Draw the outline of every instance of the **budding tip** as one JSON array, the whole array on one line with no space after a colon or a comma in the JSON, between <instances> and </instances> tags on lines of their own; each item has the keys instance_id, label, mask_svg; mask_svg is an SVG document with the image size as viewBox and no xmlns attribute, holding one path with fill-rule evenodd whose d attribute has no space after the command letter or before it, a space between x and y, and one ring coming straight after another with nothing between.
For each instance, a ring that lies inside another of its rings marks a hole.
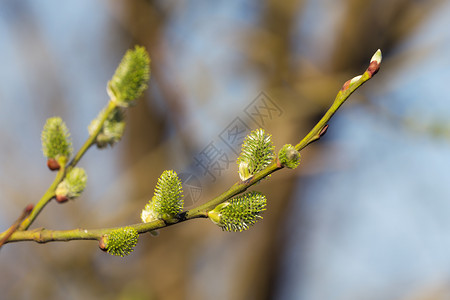
<instances>
[{"instance_id":1,"label":"budding tip","mask_svg":"<svg viewBox=\"0 0 450 300\"><path fill-rule=\"evenodd\" d=\"M380 64L382 60L382 53L380 49L378 49L372 57L370 63L375 62L378 64Z\"/></svg>"},{"instance_id":2,"label":"budding tip","mask_svg":"<svg viewBox=\"0 0 450 300\"><path fill-rule=\"evenodd\" d=\"M367 70L370 76L371 77L377 73L380 67L381 59L382 61L382 54L380 49L378 49L372 58L369 66Z\"/></svg>"}]
</instances>

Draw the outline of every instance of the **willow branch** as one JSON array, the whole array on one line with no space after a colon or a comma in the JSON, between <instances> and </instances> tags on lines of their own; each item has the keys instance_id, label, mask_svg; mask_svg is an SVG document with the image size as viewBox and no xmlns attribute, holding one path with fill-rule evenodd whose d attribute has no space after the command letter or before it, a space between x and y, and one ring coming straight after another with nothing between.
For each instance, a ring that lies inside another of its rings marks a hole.
<instances>
[{"instance_id":1,"label":"willow branch","mask_svg":"<svg viewBox=\"0 0 450 300\"><path fill-rule=\"evenodd\" d=\"M136 229L139 234L148 232L197 218L207 218L209 211L213 209L218 205L245 191L250 187L273 173L283 168L276 159L268 167L257 173L249 180L235 184L225 192L206 203L184 212L180 214L178 218L169 223L159 220L147 223L140 223L127 226ZM329 120L356 89L373 77L378 72L381 61L381 52L379 49L372 58L369 66L363 74L355 77L344 84L338 93L333 103L322 118L300 142L295 147L296 151L300 151L321 137L327 129ZM85 229L78 229L61 231L55 230L39 229L13 232L6 242L31 241L42 243L54 241L87 240L99 240L105 235L118 228L106 228L89 230ZM99 128L86 142L69 165L69 167L75 166L82 156L93 143L100 130ZM54 195L54 189L50 188L44 199ZM112 110L114 108L110 102L108 109ZM6 233L1 233L0 238L4 237ZM101 124L107 119L103 118ZM45 200L41 201L46 204ZM53 184L52 187L57 188ZM22 227L25 229L29 227Z\"/></svg>"},{"instance_id":2,"label":"willow branch","mask_svg":"<svg viewBox=\"0 0 450 300\"><path fill-rule=\"evenodd\" d=\"M42 210L48 203L48 202L55 197L55 191L59 183L64 179L66 167L65 169L65 164L63 164L57 173L54 180L47 190L35 206L31 212L28 217L23 220L18 228L18 231L27 230L29 227L37 217Z\"/></svg>"}]
</instances>

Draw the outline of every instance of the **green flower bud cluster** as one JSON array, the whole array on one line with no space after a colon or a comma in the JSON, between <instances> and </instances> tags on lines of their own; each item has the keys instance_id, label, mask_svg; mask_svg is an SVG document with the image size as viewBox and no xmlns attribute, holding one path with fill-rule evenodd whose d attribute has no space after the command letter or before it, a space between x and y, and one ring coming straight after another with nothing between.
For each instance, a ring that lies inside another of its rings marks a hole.
<instances>
[{"instance_id":1,"label":"green flower bud cluster","mask_svg":"<svg viewBox=\"0 0 450 300\"><path fill-rule=\"evenodd\" d=\"M121 107L117 107L108 115L95 141L98 148L104 148L108 146L112 146L116 143L119 142L123 134L125 127L125 113ZM89 134L92 135L96 130L99 125L100 127L100 122L103 118L105 113L106 113L104 108L99 114L96 119L92 121L88 128Z\"/></svg>"},{"instance_id":2,"label":"green flower bud cluster","mask_svg":"<svg viewBox=\"0 0 450 300\"><path fill-rule=\"evenodd\" d=\"M266 197L262 194L258 192L250 192L234 198L217 206L213 210L208 212L208 217L217 225L223 229L221 230L227 231L240 232L246 230L260 219L262 219L261 213L266 210Z\"/></svg>"},{"instance_id":3,"label":"green flower bud cluster","mask_svg":"<svg viewBox=\"0 0 450 300\"><path fill-rule=\"evenodd\" d=\"M152 198L142 211L141 216L142 221L145 223L160 219L169 222L178 216L178 214L182 212L184 203L182 185L181 181L173 170L165 170L158 180L155 190L154 196Z\"/></svg>"},{"instance_id":4,"label":"green flower bud cluster","mask_svg":"<svg viewBox=\"0 0 450 300\"><path fill-rule=\"evenodd\" d=\"M237 162L239 166L239 175L242 181L249 179L255 174L267 167L274 158L274 147L271 139L271 135L266 134L263 129L258 129L251 132L245 139L242 146L242 150Z\"/></svg>"},{"instance_id":5,"label":"green flower bud cluster","mask_svg":"<svg viewBox=\"0 0 450 300\"><path fill-rule=\"evenodd\" d=\"M87 176L83 168L72 168L66 175L64 179L57 187L55 193L57 202L66 202L67 200L71 200L76 198L80 196L86 186L87 180Z\"/></svg>"},{"instance_id":6,"label":"green flower bud cluster","mask_svg":"<svg viewBox=\"0 0 450 300\"><path fill-rule=\"evenodd\" d=\"M135 228L129 227L122 228L116 229L112 231L108 235L104 236L101 242L103 250L104 248L109 254L113 255L123 257L130 254L134 249L137 244L139 235Z\"/></svg>"},{"instance_id":7,"label":"green flower bud cluster","mask_svg":"<svg viewBox=\"0 0 450 300\"><path fill-rule=\"evenodd\" d=\"M300 163L301 158L300 154L295 148L295 147L290 144L285 144L280 150L278 154L278 158L281 165L287 167L291 169L295 169Z\"/></svg>"},{"instance_id":8,"label":"green flower bud cluster","mask_svg":"<svg viewBox=\"0 0 450 300\"><path fill-rule=\"evenodd\" d=\"M61 164L65 164L70 157L73 150L69 132L67 127L60 117L52 117L47 120L43 128L41 135L42 146L42 150L44 155L48 160L48 164L50 169L54 170L59 168Z\"/></svg>"},{"instance_id":9,"label":"green flower bud cluster","mask_svg":"<svg viewBox=\"0 0 450 300\"><path fill-rule=\"evenodd\" d=\"M148 54L144 47L136 46L134 50L128 50L124 56L111 80L108 82L107 91L110 97L110 105L101 111L97 117L91 123L88 128L89 134L92 135L97 134L95 142L98 148L104 148L108 146L112 146L120 140L124 132L125 126L125 114L124 109L134 104L136 99L140 96L147 87L147 83L150 76L150 59Z\"/></svg>"},{"instance_id":10,"label":"green flower bud cluster","mask_svg":"<svg viewBox=\"0 0 450 300\"><path fill-rule=\"evenodd\" d=\"M143 92L147 87L147 83L150 77L150 59L148 54L144 47L136 46L134 50L128 50L124 56L111 80L108 82L107 89L108 93L111 98L111 100L121 107L127 107L134 104L134 102Z\"/></svg>"}]
</instances>

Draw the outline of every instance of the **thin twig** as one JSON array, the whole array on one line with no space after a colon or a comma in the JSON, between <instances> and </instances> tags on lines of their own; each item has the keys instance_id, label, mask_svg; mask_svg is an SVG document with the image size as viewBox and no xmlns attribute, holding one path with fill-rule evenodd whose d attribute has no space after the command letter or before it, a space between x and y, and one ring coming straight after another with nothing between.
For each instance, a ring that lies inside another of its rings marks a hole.
<instances>
[{"instance_id":1,"label":"thin twig","mask_svg":"<svg viewBox=\"0 0 450 300\"><path fill-rule=\"evenodd\" d=\"M103 126L103 125L111 111L113 111L116 106L113 101L109 101L107 105L95 131L88 137L86 141L78 151L75 155L71 162L66 166L65 164L61 166L54 180L42 197L35 206L28 217L23 220L19 226L19 230L27 230L37 217L42 210L55 196L55 192L58 185L60 183L64 180L65 176L71 169L75 167L81 158L94 143Z\"/></svg>"},{"instance_id":2,"label":"thin twig","mask_svg":"<svg viewBox=\"0 0 450 300\"><path fill-rule=\"evenodd\" d=\"M0 249L2 246L14 232L18 229L21 222L29 215L33 208L33 206L32 204L28 204L25 208L22 213L19 217L7 231L0 241Z\"/></svg>"}]
</instances>

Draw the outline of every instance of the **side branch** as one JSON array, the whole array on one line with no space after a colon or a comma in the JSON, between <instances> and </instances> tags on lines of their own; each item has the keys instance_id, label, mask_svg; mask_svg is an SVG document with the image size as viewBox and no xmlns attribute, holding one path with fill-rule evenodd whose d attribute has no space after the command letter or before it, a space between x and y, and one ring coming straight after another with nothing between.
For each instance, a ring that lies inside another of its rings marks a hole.
<instances>
[{"instance_id":1,"label":"side branch","mask_svg":"<svg viewBox=\"0 0 450 300\"><path fill-rule=\"evenodd\" d=\"M42 197L35 206L28 217L22 221L18 229L20 231L27 230L50 200L54 198L56 189L59 183L63 181L65 176L70 170L76 166L79 161L89 148L94 144L96 139L102 128L109 114L116 106L112 101L109 101L102 118L99 123L97 128L88 138L84 144L79 150L74 157L67 167L63 164L59 170L54 180L50 186Z\"/></svg>"},{"instance_id":2,"label":"side branch","mask_svg":"<svg viewBox=\"0 0 450 300\"><path fill-rule=\"evenodd\" d=\"M27 205L20 216L14 223L4 234L0 240L0 248L10 237L18 228L20 224L29 214L32 210L34 205L30 204L28 205Z\"/></svg>"},{"instance_id":3,"label":"side branch","mask_svg":"<svg viewBox=\"0 0 450 300\"><path fill-rule=\"evenodd\" d=\"M323 132L328 122L331 118L341 106L349 97L354 91L370 79L377 73L380 67L381 61L381 50L378 49L371 59L369 66L363 74L355 77L345 82L341 89L338 93L332 105L331 106L322 118L306 136L295 147L297 151L301 151L303 149L308 145L313 142L319 139Z\"/></svg>"}]
</instances>

